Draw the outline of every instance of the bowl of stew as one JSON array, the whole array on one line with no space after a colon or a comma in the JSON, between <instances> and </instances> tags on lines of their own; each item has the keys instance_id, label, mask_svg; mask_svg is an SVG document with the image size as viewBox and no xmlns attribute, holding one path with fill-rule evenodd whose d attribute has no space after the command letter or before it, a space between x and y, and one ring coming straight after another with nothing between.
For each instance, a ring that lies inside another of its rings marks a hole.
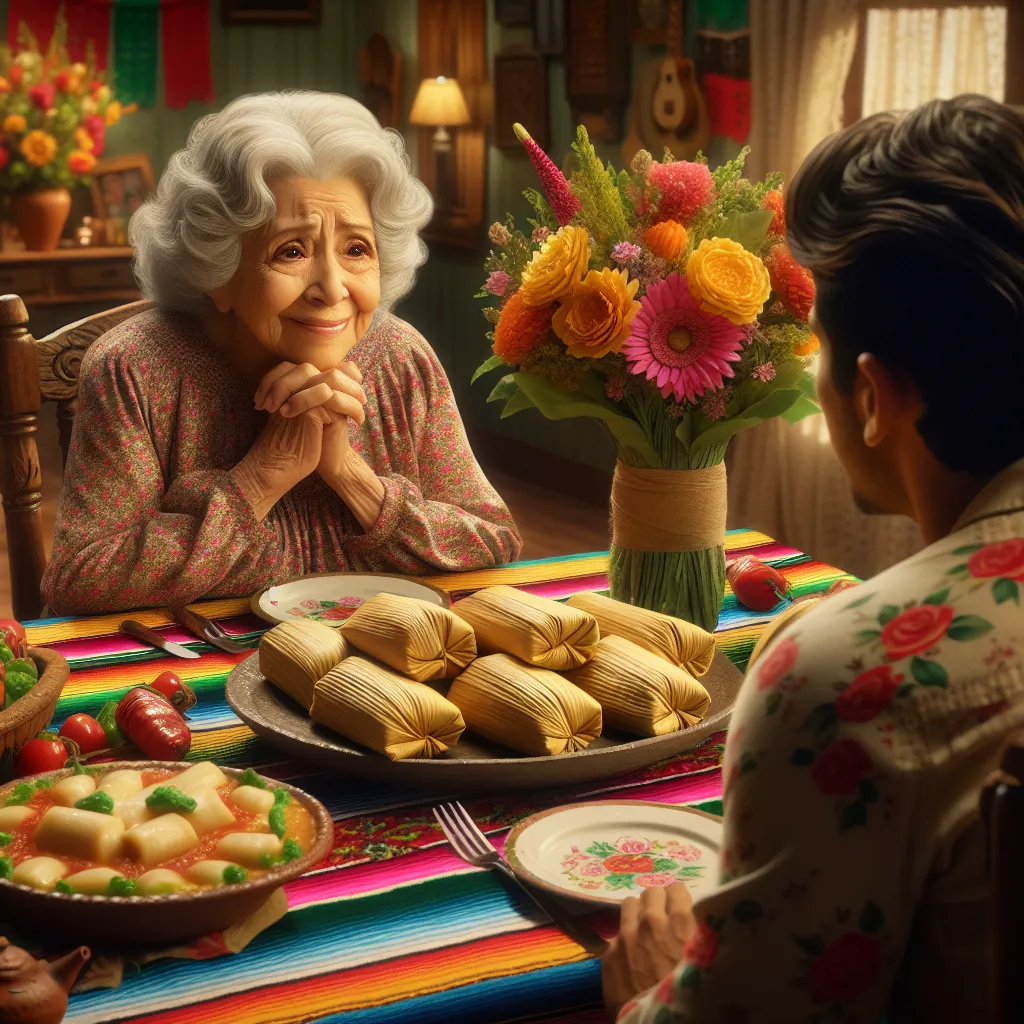
<instances>
[{"instance_id":1,"label":"bowl of stew","mask_svg":"<svg viewBox=\"0 0 1024 1024\"><path fill-rule=\"evenodd\" d=\"M219 767L210 762L188 763L144 761L112 763L35 775L0 787L0 917L19 922L28 930L78 943L172 943L222 930L252 915L284 884L316 866L331 849L334 827L325 806L303 791L247 770Z\"/></svg>"}]
</instances>

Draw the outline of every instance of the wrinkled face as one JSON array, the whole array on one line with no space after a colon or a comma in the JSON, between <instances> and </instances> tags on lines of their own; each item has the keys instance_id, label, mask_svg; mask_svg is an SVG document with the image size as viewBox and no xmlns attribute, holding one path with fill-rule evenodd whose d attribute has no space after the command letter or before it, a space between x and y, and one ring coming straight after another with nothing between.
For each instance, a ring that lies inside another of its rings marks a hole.
<instances>
[{"instance_id":1,"label":"wrinkled face","mask_svg":"<svg viewBox=\"0 0 1024 1024\"><path fill-rule=\"evenodd\" d=\"M380 298L380 272L369 204L361 186L351 178L317 181L301 178L282 178L268 182L276 201L276 214L268 225L243 237L241 259L232 280L210 295L220 312L233 314L240 336L256 342L278 361L309 362L323 372L339 364L368 328Z\"/></svg>"},{"instance_id":2,"label":"wrinkled face","mask_svg":"<svg viewBox=\"0 0 1024 1024\"><path fill-rule=\"evenodd\" d=\"M878 449L865 442L864 402L872 397L864 392L871 386L858 375L852 392L848 394L835 383L832 374L830 341L820 322L812 311L809 324L821 342L819 366L816 382L817 398L828 427L831 443L849 481L855 503L861 511L869 514L899 511L899 503L891 492L889 485L890 471Z\"/></svg>"}]
</instances>

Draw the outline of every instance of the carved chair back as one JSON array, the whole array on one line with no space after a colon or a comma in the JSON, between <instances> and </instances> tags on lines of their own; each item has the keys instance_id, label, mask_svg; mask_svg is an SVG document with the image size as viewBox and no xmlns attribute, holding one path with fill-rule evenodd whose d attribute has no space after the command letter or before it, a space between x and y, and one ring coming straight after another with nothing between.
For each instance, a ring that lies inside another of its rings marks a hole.
<instances>
[{"instance_id":1,"label":"carved chair back","mask_svg":"<svg viewBox=\"0 0 1024 1024\"><path fill-rule=\"evenodd\" d=\"M15 295L0 296L0 489L2 493L14 614L19 620L37 617L43 608L40 586L46 562L41 509L41 470L37 444L38 416L42 401L55 401L62 457L66 461L77 402L79 371L84 353L97 338L124 320L152 306L151 301L134 302L81 319L37 341L29 331L27 310L21 298Z\"/></svg>"},{"instance_id":2,"label":"carved chair back","mask_svg":"<svg viewBox=\"0 0 1024 1024\"><path fill-rule=\"evenodd\" d=\"M1024 861L1024 730L1011 736L1004 750L1000 769L989 781L982 792L981 813L987 830L989 874L991 893L993 948L993 1024L1010 1024L1024 1020L1024 973L1020 970L1024 957L1024 872L1020 869Z\"/></svg>"}]
</instances>

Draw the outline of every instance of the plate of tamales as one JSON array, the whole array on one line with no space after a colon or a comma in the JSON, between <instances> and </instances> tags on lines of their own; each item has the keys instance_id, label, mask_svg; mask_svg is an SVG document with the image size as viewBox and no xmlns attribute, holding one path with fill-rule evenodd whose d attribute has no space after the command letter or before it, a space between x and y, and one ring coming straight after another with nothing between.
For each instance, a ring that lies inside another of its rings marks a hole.
<instances>
[{"instance_id":1,"label":"plate of tamales","mask_svg":"<svg viewBox=\"0 0 1024 1024\"><path fill-rule=\"evenodd\" d=\"M348 618L367 600L379 593L388 593L429 602L443 608L449 607L450 601L447 592L411 577L378 573L339 572L315 574L296 578L264 589L252 597L250 606L253 613L273 624L299 620L320 622L337 627Z\"/></svg>"},{"instance_id":2,"label":"plate of tamales","mask_svg":"<svg viewBox=\"0 0 1024 1024\"><path fill-rule=\"evenodd\" d=\"M294 756L324 764L346 774L441 792L493 791L573 784L609 777L646 766L693 747L727 725L743 676L715 646L714 636L685 621L626 605L596 593L577 594L562 604L505 585L483 589L449 607L386 591L366 599L338 628L302 618L278 624L263 636L258 652L236 667L226 683L226 697L233 710L255 733Z\"/></svg>"}]
</instances>

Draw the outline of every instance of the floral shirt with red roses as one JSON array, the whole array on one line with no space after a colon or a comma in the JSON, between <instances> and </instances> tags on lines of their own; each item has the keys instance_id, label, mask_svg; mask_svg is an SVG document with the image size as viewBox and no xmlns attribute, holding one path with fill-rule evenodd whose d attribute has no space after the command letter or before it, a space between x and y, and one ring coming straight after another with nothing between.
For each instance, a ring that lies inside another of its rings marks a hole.
<instances>
[{"instance_id":1,"label":"floral shirt with red roses","mask_svg":"<svg viewBox=\"0 0 1024 1024\"><path fill-rule=\"evenodd\" d=\"M988 905L983 832L977 812L979 794L1008 734L1024 725L1024 460L999 475L967 509L951 535L870 581L831 597L797 620L773 641L746 679L734 716L725 757L725 829L720 887L695 906L698 928L675 972L621 1011L620 1024L821 1022L962 1024L989 1020Z\"/></svg>"}]
</instances>

